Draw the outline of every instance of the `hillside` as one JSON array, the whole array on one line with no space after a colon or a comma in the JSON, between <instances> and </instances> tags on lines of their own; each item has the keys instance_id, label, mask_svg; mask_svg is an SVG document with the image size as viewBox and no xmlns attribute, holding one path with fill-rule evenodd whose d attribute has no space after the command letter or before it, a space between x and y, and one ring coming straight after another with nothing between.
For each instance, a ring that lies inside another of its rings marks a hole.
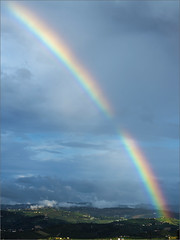
<instances>
[{"instance_id":1,"label":"hillside","mask_svg":"<svg viewBox=\"0 0 180 240\"><path fill-rule=\"evenodd\" d=\"M60 236L65 237L86 239L87 238L104 238L111 237L109 238L117 237L122 235L137 238L160 238L164 239L170 236L177 236L177 232L179 223L179 220L175 219L155 218L142 218L141 216L146 216L147 212L143 214L143 210L125 209L114 209L78 208L63 209L57 208L41 208L39 209L16 209L2 210L2 238L7 239L45 239L52 237ZM128 215L128 218L124 217Z\"/></svg>"}]
</instances>

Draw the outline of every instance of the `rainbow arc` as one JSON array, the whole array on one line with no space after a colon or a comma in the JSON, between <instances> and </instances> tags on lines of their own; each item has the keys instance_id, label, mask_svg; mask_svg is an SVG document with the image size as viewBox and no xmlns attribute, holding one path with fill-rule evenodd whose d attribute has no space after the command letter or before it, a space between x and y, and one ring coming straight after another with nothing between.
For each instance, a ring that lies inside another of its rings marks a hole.
<instances>
[{"instance_id":1,"label":"rainbow arc","mask_svg":"<svg viewBox=\"0 0 180 240\"><path fill-rule=\"evenodd\" d=\"M111 106L109 102L105 97L97 83L93 78L84 68L75 57L69 47L68 48L61 38L51 31L49 27L29 10L22 5L16 2L10 2L8 4L9 8L13 14L14 17L28 30L38 38L54 55L71 73L74 77L74 78L81 86L92 100L96 106L100 109L107 118L113 121L115 117ZM151 168L148 161L138 146L136 142L125 130L115 126L116 127L118 136L135 167L144 184L145 188L150 196L152 203L160 210L160 215L166 217L170 217L169 210L168 210L166 201L161 189Z\"/></svg>"}]
</instances>

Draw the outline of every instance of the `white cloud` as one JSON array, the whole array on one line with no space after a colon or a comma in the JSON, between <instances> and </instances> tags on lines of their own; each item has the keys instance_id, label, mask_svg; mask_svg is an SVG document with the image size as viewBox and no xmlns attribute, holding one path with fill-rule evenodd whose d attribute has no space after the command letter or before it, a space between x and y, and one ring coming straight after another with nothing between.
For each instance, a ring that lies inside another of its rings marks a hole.
<instances>
[{"instance_id":1,"label":"white cloud","mask_svg":"<svg viewBox=\"0 0 180 240\"><path fill-rule=\"evenodd\" d=\"M53 207L57 205L57 201L51 200L41 200L43 201L39 201L40 206L44 206L45 208L45 206L49 207Z\"/></svg>"}]
</instances>

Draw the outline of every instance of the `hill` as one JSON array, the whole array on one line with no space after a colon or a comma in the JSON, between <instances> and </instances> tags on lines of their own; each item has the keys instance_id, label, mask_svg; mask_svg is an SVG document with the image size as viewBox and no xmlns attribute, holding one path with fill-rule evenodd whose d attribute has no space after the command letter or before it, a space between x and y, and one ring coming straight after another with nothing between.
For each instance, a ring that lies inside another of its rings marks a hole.
<instances>
[{"instance_id":1,"label":"hill","mask_svg":"<svg viewBox=\"0 0 180 240\"><path fill-rule=\"evenodd\" d=\"M7 239L47 239L51 237L59 237L57 236L83 239L90 238L110 238L122 236L137 238L153 238L166 239L170 236L176 237L179 223L179 220L175 219L159 218L145 218L150 212L143 211L142 209L114 208L99 209L86 207L84 208L49 208L34 209L15 209L3 210L1 211L2 227L2 238Z\"/></svg>"}]
</instances>

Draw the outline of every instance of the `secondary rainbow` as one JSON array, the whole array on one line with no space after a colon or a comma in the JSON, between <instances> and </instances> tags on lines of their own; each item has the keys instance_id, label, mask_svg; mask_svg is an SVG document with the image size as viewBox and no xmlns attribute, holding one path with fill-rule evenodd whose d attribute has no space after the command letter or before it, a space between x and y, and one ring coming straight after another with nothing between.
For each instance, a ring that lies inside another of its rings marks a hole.
<instances>
[{"instance_id":1,"label":"secondary rainbow","mask_svg":"<svg viewBox=\"0 0 180 240\"><path fill-rule=\"evenodd\" d=\"M75 57L70 50L58 35L58 36L44 23L36 16L30 11L21 4L12 1L8 3L9 8L17 20L21 23L41 41L57 58L72 74L76 80L82 87L93 101L98 108L110 119L113 121L114 117L114 114L111 106L107 100L104 96L100 88L93 78L84 68ZM122 130L117 127L117 131L119 139L123 143L124 147L129 155L136 168L153 203L159 210L161 216L168 217L170 216L164 196L153 172L147 160L140 149L130 135L128 135L126 131Z\"/></svg>"}]
</instances>

